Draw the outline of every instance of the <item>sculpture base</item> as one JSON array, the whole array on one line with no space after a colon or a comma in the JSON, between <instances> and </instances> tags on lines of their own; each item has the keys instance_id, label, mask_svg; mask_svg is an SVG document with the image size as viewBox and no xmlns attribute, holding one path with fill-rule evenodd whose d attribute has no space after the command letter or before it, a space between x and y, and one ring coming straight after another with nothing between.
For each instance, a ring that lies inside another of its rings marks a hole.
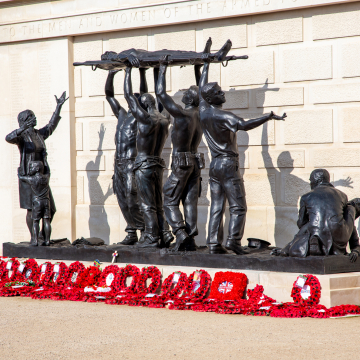
<instances>
[{"instance_id":1,"label":"sculpture base","mask_svg":"<svg viewBox=\"0 0 360 360\"><path fill-rule=\"evenodd\" d=\"M33 247L26 243L3 243L3 256L11 257L79 261L93 261L97 259L102 262L111 262L114 251L118 251L117 263L123 263L177 266L186 266L202 268L233 269L298 273L323 274L331 274L353 272L360 272L360 258L356 263L351 263L348 256L338 256L318 257L312 256L305 258L276 257L270 255L270 249L248 249L251 254L239 256L234 254L216 255L209 254L207 247L201 247L195 252L186 252L172 253L165 249L139 249L134 246L113 245L97 246L78 246L55 244L48 247L41 246Z\"/></svg>"}]
</instances>

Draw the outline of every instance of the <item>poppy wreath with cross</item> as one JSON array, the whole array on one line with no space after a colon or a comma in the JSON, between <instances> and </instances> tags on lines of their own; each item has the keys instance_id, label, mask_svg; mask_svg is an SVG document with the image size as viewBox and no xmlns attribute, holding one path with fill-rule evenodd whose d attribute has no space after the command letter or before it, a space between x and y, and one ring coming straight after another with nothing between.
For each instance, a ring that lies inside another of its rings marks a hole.
<instances>
[{"instance_id":1,"label":"poppy wreath with cross","mask_svg":"<svg viewBox=\"0 0 360 360\"><path fill-rule=\"evenodd\" d=\"M3 261L0 266L0 286L2 286L6 283L10 282L17 281L20 277L17 271L18 267L19 267L20 263L17 259L13 257L7 261ZM12 263L10 269L7 269L8 262ZM9 271L13 271L12 272L9 278Z\"/></svg>"},{"instance_id":2,"label":"poppy wreath with cross","mask_svg":"<svg viewBox=\"0 0 360 360\"><path fill-rule=\"evenodd\" d=\"M113 284L117 274L121 269L116 265L109 265L104 268L99 278L97 286L92 286L93 291L88 291L84 290L84 297L83 301L92 302L96 302L103 301L109 297L112 298L114 290ZM104 289L108 290L110 291L101 291Z\"/></svg>"}]
</instances>

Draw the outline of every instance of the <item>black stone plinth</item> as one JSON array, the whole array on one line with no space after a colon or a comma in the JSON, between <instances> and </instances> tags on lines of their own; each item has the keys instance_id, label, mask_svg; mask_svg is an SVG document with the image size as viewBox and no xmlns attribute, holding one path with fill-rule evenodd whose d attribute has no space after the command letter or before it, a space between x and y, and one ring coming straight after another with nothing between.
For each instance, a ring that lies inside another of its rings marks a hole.
<instances>
[{"instance_id":1,"label":"black stone plinth","mask_svg":"<svg viewBox=\"0 0 360 360\"><path fill-rule=\"evenodd\" d=\"M15 243L3 243L3 256L10 257L62 260L81 261L94 261L96 258L102 262L111 262L113 253L116 249L118 253L117 263L162 265L175 266L189 266L199 268L212 268L267 271L319 274L328 274L352 272L360 272L360 258L356 263L351 263L348 256L338 256L318 257L312 256L305 258L275 257L270 255L270 249L248 249L252 252L247 255L243 255L239 256L234 254L218 255L209 255L207 247L200 247L198 251L173 254L169 253L168 250L152 249L139 249L133 246L112 245L104 246L74 246L70 245L58 246L60 245L32 247L27 243L13 244Z\"/></svg>"}]
</instances>

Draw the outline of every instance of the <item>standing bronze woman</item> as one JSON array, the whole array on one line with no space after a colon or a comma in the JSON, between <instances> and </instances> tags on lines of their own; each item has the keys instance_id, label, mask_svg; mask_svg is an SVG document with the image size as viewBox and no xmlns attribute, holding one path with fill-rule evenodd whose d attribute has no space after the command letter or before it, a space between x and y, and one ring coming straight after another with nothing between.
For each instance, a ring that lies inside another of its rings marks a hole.
<instances>
[{"instance_id":1,"label":"standing bronze woman","mask_svg":"<svg viewBox=\"0 0 360 360\"><path fill-rule=\"evenodd\" d=\"M34 112L30 110L25 110L19 113L18 118L19 128L13 131L6 136L6 141L10 143L18 146L20 153L20 165L18 169L18 175L26 177L29 173L29 165L31 161L42 161L44 168L44 174L50 174L50 169L47 160L47 153L45 141L55 130L61 118L60 113L62 106L67 99L64 91L59 99L55 96L57 103L56 109L47 125L40 129L35 129L37 122ZM27 210L26 222L31 234L31 243L33 243L32 228L32 198L33 196L31 186L25 182L19 179L19 187L20 207ZM51 218L52 219L56 210L55 204L50 188Z\"/></svg>"}]
</instances>

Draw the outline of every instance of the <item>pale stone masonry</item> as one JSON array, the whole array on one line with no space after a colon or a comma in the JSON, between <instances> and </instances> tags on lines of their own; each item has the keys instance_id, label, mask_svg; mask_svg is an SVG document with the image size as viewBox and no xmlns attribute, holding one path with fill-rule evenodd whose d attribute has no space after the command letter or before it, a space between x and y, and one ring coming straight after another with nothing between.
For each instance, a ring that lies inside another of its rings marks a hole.
<instances>
[{"instance_id":1,"label":"pale stone masonry","mask_svg":"<svg viewBox=\"0 0 360 360\"><path fill-rule=\"evenodd\" d=\"M227 102L223 107L247 119L257 117L272 110L279 114L288 113L286 122L272 121L247 133L239 132L237 138L240 156L240 169L243 174L248 207L245 236L262 238L280 246L291 240L296 230L297 207L300 196L309 190L309 174L315 167L327 167L333 182L351 198L360 195L360 60L360 3L347 1L275 0L210 0L206 1L128 0L91 1L87 0L60 0L55 2L37 1L23 3L9 2L0 5L0 114L2 138L17 126L17 113L28 108L36 112L39 127L45 125L56 105L53 95L66 90L71 98L62 109L60 125L47 143L52 174L51 183L58 211L53 222L53 238L99 236L109 243L119 242L124 236L125 223L112 190L114 151L114 136L117 122L104 96L106 71L72 67L74 61L97 60L104 51L119 51L134 47L151 51L165 48L202 51L208 37L213 37L213 51L218 50L229 37L233 41L232 55L249 55L249 59L229 63L226 68L218 64L211 65L210 81L218 81L226 92ZM19 209L17 177L19 158L18 149L2 140L0 144L2 155L0 194L4 206L0 210L4 241L28 241L24 210ZM202 173L202 193L199 199L199 243L205 244L210 200L208 177L210 159L205 139L198 150L205 152L207 164ZM181 99L181 90L195 83L193 67L171 68L167 74L167 87L178 103ZM123 94L123 71L115 76L115 93L121 105L127 107ZM166 163L165 180L171 163L171 143L169 135L163 154ZM149 92L154 93L153 70L147 70ZM134 92L139 86L138 72L133 70ZM99 137L101 126L104 130L102 142ZM338 181L350 176L353 182Z\"/></svg>"}]
</instances>

